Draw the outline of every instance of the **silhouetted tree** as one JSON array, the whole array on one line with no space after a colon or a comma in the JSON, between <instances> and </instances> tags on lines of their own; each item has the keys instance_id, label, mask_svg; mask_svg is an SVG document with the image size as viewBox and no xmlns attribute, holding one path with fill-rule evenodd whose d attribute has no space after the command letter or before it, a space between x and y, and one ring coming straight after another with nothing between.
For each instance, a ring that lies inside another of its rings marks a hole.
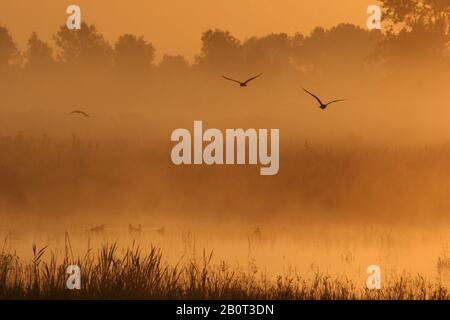
<instances>
[{"instance_id":1,"label":"silhouetted tree","mask_svg":"<svg viewBox=\"0 0 450 320\"><path fill-rule=\"evenodd\" d=\"M173 72L185 72L188 67L189 69L189 64L187 60L181 55L164 55L159 65L159 67L162 71Z\"/></svg>"},{"instance_id":2,"label":"silhouetted tree","mask_svg":"<svg viewBox=\"0 0 450 320\"><path fill-rule=\"evenodd\" d=\"M273 34L265 36L261 38L253 37L244 42L242 46L242 49L245 56L246 65L250 65L254 66L254 69L273 70L278 70L287 69L290 65L293 50L293 43L291 38L287 34L283 33L281 34Z\"/></svg>"},{"instance_id":3,"label":"silhouetted tree","mask_svg":"<svg viewBox=\"0 0 450 320\"><path fill-rule=\"evenodd\" d=\"M382 4L384 13L384 21L387 22L391 29L398 27L410 31L418 28L438 32L442 34L448 35L450 23L450 0L410 0L406 1L402 0L380 0Z\"/></svg>"},{"instance_id":4,"label":"silhouetted tree","mask_svg":"<svg viewBox=\"0 0 450 320\"><path fill-rule=\"evenodd\" d=\"M295 62L306 69L315 70L321 73L329 75L343 73L360 72L364 67L367 62L367 58L372 54L383 35L378 31L368 31L351 24L340 24L328 30L319 27L315 28L309 36L303 39L301 45L296 47L295 52Z\"/></svg>"},{"instance_id":5,"label":"silhouetted tree","mask_svg":"<svg viewBox=\"0 0 450 320\"><path fill-rule=\"evenodd\" d=\"M141 73L147 71L154 59L155 49L151 43L147 43L144 38L129 34L125 34L119 38L115 45L115 63L117 68L122 72Z\"/></svg>"},{"instance_id":6,"label":"silhouetted tree","mask_svg":"<svg viewBox=\"0 0 450 320\"><path fill-rule=\"evenodd\" d=\"M449 30L450 20L450 0L411 0L407 1L395 0L380 0L383 6L384 16L383 22L388 29L388 36L386 40L381 43L377 51L377 56L383 58L392 69L415 69L421 66L429 65L433 63L440 63L449 49L450 34Z\"/></svg>"},{"instance_id":7,"label":"silhouetted tree","mask_svg":"<svg viewBox=\"0 0 450 320\"><path fill-rule=\"evenodd\" d=\"M110 66L112 63L112 49L110 45L97 31L95 26L82 23L80 30L69 30L65 25L60 27L60 29L54 37L56 43L59 49L59 60L68 64L85 66L91 68L94 66L101 67Z\"/></svg>"},{"instance_id":8,"label":"silhouetted tree","mask_svg":"<svg viewBox=\"0 0 450 320\"><path fill-rule=\"evenodd\" d=\"M44 69L49 67L54 64L54 60L52 55L53 49L46 43L40 40L36 32L33 32L32 35L28 41L28 47L26 53L26 67L32 69Z\"/></svg>"},{"instance_id":9,"label":"silhouetted tree","mask_svg":"<svg viewBox=\"0 0 450 320\"><path fill-rule=\"evenodd\" d=\"M181 55L164 55L162 59L157 68L158 73L158 80L163 84L171 83L170 88L177 83L185 85L192 73L188 61Z\"/></svg>"},{"instance_id":10,"label":"silhouetted tree","mask_svg":"<svg viewBox=\"0 0 450 320\"><path fill-rule=\"evenodd\" d=\"M196 62L201 66L205 66L209 68L225 70L233 66L239 65L239 60L241 57L241 43L227 31L217 30L209 30L204 32L201 39L202 43L201 54L196 57Z\"/></svg>"},{"instance_id":11,"label":"silhouetted tree","mask_svg":"<svg viewBox=\"0 0 450 320\"><path fill-rule=\"evenodd\" d=\"M10 65L10 64L18 55L18 51L14 42L7 28L2 26L0 26L0 68L4 68Z\"/></svg>"}]
</instances>

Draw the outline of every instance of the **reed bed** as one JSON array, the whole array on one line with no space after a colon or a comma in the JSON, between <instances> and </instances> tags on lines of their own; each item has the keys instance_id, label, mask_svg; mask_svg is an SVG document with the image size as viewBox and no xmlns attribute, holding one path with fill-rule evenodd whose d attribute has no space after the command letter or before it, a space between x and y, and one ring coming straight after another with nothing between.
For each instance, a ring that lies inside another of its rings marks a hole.
<instances>
[{"instance_id":1,"label":"reed bed","mask_svg":"<svg viewBox=\"0 0 450 320\"><path fill-rule=\"evenodd\" d=\"M430 281L419 275L413 276L402 275L385 280L381 290L368 290L344 277L333 277L317 271L310 279L297 274L286 276L270 277L266 274L259 272L255 266L245 271L237 267L232 267L224 261L213 264L213 253L204 252L200 258L185 259L175 264L164 262L162 250L153 246L145 251L136 245L120 251L115 243L105 245L97 252L88 251L84 256L73 259L67 256L59 258L50 252L44 261L44 256L49 251L47 247L39 248L33 246L33 258L29 261L23 261L14 253L3 250L0 254L0 299L240 299L313 300L384 299L390 300L403 299L437 300L450 299L449 291L437 281ZM69 290L66 286L67 277L66 268L73 263L81 268L81 290Z\"/></svg>"}]
</instances>

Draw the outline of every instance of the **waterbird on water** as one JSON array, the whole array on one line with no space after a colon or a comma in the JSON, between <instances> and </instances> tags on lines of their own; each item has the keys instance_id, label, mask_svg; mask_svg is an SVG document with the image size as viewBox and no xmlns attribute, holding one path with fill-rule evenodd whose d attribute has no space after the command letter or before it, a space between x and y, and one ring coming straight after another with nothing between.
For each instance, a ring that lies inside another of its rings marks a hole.
<instances>
[{"instance_id":1,"label":"waterbird on water","mask_svg":"<svg viewBox=\"0 0 450 320\"><path fill-rule=\"evenodd\" d=\"M156 230L157 233L162 236L165 234L165 227L161 227L160 229Z\"/></svg>"}]
</instances>

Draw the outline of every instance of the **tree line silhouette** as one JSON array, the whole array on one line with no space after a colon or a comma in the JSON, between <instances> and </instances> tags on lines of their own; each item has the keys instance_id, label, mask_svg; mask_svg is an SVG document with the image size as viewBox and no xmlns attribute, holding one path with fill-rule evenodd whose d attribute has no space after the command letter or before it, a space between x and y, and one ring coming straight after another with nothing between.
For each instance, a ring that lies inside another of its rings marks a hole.
<instances>
[{"instance_id":1,"label":"tree line silhouette","mask_svg":"<svg viewBox=\"0 0 450 320\"><path fill-rule=\"evenodd\" d=\"M406 132L408 136L422 128L439 129L448 117L446 99L449 74L449 1L412 0L408 1L384 0L383 31L371 31L349 24L341 24L328 29L318 27L309 34L276 34L239 40L227 31L209 30L203 33L201 51L190 64L183 56L165 55L159 63L155 61L155 48L146 38L124 34L112 45L92 25L83 24L81 30L71 32L63 26L56 31L53 47L41 40L35 32L31 35L26 50L20 52L7 28L0 27L0 174L0 206L15 209L22 205L26 209L58 213L76 204L90 208L97 205L109 212L130 199L137 209L150 209L158 203L173 203L171 196L188 192L186 203L180 200L180 213L192 205L190 196L215 202L202 208L206 212L218 203L229 203L232 195L245 198L240 209L242 213L267 211L267 216L280 209L272 204L286 203L290 211L287 195L295 193L292 207L330 212L336 208L357 213L371 210L380 215L394 213L408 215L430 203L437 215L450 208L444 180L433 177L450 176L447 163L450 152L447 144L441 148L413 151L352 149L358 136L350 136L349 148L321 146L314 139L322 134L321 128L328 126L337 131L324 131L323 135L341 137L350 130L364 136L385 134L390 140L393 135L385 127L393 126L403 128L407 122L397 114L419 117ZM233 115L233 125L247 127L247 118L256 127L281 126L284 131L283 166L278 183L268 180L262 181L252 172L246 178L252 187L224 171L215 173L203 170L204 178L198 179L199 171L188 171L178 176L167 164L168 136L172 129L198 118L214 125L229 113ZM351 98L350 103L329 118L310 116L316 108L299 86L306 81L326 96L337 94ZM375 72L390 77L412 73L422 78L424 68L431 68L430 83L402 86L399 81L380 81L384 86L363 82ZM246 92L225 82L221 74L243 78L261 72L265 75ZM90 120L68 116L68 112L80 108L94 114ZM233 186L234 192L218 200L215 192L224 186ZM132 114L116 112L122 105L126 110L141 107L151 111ZM269 202L259 201L264 192L272 194ZM192 188L192 181L200 181L204 188ZM246 204L260 204L261 208L254 210ZM250 196L258 201L251 201L247 190L258 190ZM73 134L72 139L64 140L64 134ZM152 121L140 121L149 114ZM303 109L299 98L308 102ZM148 137L155 140L153 145L146 142ZM372 97L381 97L379 101L371 102ZM12 136L15 129L24 131ZM100 143L105 136L112 140ZM26 113L32 107L39 111ZM444 130L440 136L449 137Z\"/></svg>"},{"instance_id":2,"label":"tree line silhouette","mask_svg":"<svg viewBox=\"0 0 450 320\"><path fill-rule=\"evenodd\" d=\"M282 70L293 66L305 68L316 68L320 66L327 70L334 67L337 61L346 64L340 57L359 67L372 54L392 64L399 64L405 55L417 58L439 59L448 58L449 32L450 3L446 0L414 0L410 1L382 0L383 10L383 27L387 32L368 31L350 24L342 24L327 30L318 26L307 36L300 33L290 36L284 33L250 38L241 42L228 32L220 30L209 30L203 33L201 50L191 67L205 67L222 70L249 64L256 68L262 66ZM41 40L36 32L32 33L25 52L19 52L6 26L0 27L0 66L4 72L6 67L33 70L47 69L59 65L90 68L97 70L114 67L124 73L145 73L155 66L155 46L141 37L130 34L123 35L112 45L99 33L94 25L83 23L80 30L68 30L65 26L61 26L54 36L55 48ZM167 70L183 70L190 66L183 56L164 55L158 67Z\"/></svg>"},{"instance_id":3,"label":"tree line silhouette","mask_svg":"<svg viewBox=\"0 0 450 320\"><path fill-rule=\"evenodd\" d=\"M241 76L246 74L263 72L272 76L295 77L299 75L314 79L321 79L340 74L360 80L367 74L373 72L397 73L414 72L420 76L424 68L432 68L448 71L450 63L450 22L450 4L448 0L414 0L410 1L382 0L383 12L383 32L376 30L370 31L348 23L343 23L328 29L317 27L308 35L279 33L239 40L226 30L208 30L201 35L201 51L190 64L183 55L164 55L159 63L155 61L155 46L143 37L131 34L121 35L113 45L104 39L94 25L83 23L80 30L69 30L62 25L53 36L54 47L40 39L37 33L33 32L24 51L18 49L7 27L0 25L0 91L3 95L3 103L13 106L19 104L18 98L26 88L29 100L22 99L22 103L31 100L43 104L50 103L49 93L61 92L59 97L68 96L75 87L79 94L80 104L89 99L93 103L105 103L105 96L112 96L112 88L120 85L121 95L111 99L115 101L126 98L126 92L135 97L136 91L153 85L154 90L160 90L161 84L182 85L188 80L197 79L204 75L218 78L223 74Z\"/></svg>"}]
</instances>

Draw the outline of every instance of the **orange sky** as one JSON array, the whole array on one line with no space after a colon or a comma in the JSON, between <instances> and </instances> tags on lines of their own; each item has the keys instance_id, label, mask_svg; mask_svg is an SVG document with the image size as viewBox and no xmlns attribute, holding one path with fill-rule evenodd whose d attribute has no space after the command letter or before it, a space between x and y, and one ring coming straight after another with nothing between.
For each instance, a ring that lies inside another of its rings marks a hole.
<instances>
[{"instance_id":1,"label":"orange sky","mask_svg":"<svg viewBox=\"0 0 450 320\"><path fill-rule=\"evenodd\" d=\"M0 24L7 25L21 49L34 29L43 39L50 40L58 25L64 24L67 16L65 11L68 4L77 4L82 8L82 20L95 24L100 32L110 41L115 41L120 34L131 33L142 35L156 46L158 58L164 53L175 54L182 54L191 59L200 49L200 34L208 28L217 28L229 30L234 35L241 39L256 35L280 32L294 33L300 31L304 33L319 25L328 27L340 22L349 22L364 26L367 18L366 8L376 0L244 0L75 0L38 0L1 0L0 5Z\"/></svg>"}]
</instances>

